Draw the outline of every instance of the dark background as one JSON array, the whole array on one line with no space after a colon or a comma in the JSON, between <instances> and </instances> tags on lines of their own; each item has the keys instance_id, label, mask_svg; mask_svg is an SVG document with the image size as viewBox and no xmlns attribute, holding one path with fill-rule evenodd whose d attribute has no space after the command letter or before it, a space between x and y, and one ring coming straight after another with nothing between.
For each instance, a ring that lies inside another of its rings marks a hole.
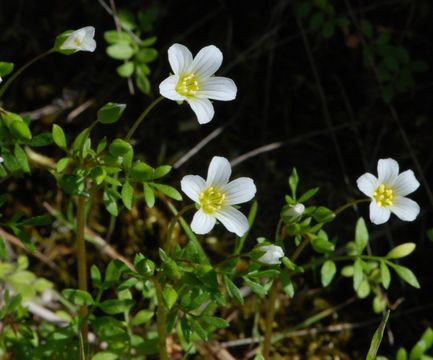
<instances>
[{"instance_id":1,"label":"dark background","mask_svg":"<svg viewBox=\"0 0 433 360\"><path fill-rule=\"evenodd\" d=\"M359 27L361 20L372 22L374 36L389 31L392 45L405 47L412 59L432 63L433 5L429 0L349 1L331 1L337 14L348 17L350 23L344 31L338 27L329 39L311 27L310 16L297 20L295 9L300 3L295 1L116 1L117 8L126 7L134 12L156 4L159 12L153 33L159 37L156 46L160 53L158 60L151 64L152 95L137 94L130 96L126 82L117 76L115 69L119 63L105 55L104 31L114 29L113 19L97 1L61 0L56 1L0 0L0 59L19 65L52 46L55 36L65 30L90 25L96 26L97 51L93 54L80 53L70 57L55 54L38 63L15 83L4 98L6 107L16 112L33 111L66 96L73 98L71 107L55 116L43 117L32 124L33 133L49 130L55 120L73 134L92 122L98 107L109 100L129 105L121 123L112 128L97 129L98 136L124 134L152 98L158 96L158 85L170 72L165 50L176 41L185 45L195 54L204 45L214 44L222 50L225 59L218 75L232 77L239 88L235 102L215 102L216 115L211 123L199 127L190 108L167 101L154 111L136 136L140 149L150 164L173 163L211 132L221 126L225 129L198 153L171 174L170 180L175 187L183 174L204 174L211 157L219 154L232 160L262 146L278 142L273 150L250 157L233 168L236 176L253 176L258 188L259 212L253 235L272 237L288 187L287 178L293 166L297 168L301 178L301 190L319 185L320 191L314 203L334 208L361 195L356 186L356 178L366 171L374 172L378 158L392 157L398 161L402 170L413 169L422 186L411 197L420 203L422 212L414 223L403 223L394 217L384 226L368 225L371 235L371 252L384 255L392 246L409 241L419 244L415 253L401 263L412 268L420 280L422 291L414 290L394 277L389 296L391 303L403 297L404 301L392 315L389 328L397 345L412 345L432 320L431 273L432 244L425 234L432 225L433 185L431 179L433 154L431 150L433 130L432 107L432 71L413 73L413 86L396 94L390 104L385 103L373 67L365 61ZM348 211L327 230L339 237L340 245L352 239L354 224L359 215L368 216L368 205L362 205L355 211ZM379 319L372 311L371 298L353 303L339 314L343 320L358 324L368 319ZM345 351L351 354L357 349L365 352L377 321L355 329ZM55 196L55 180L35 171L32 176L31 192L39 199ZM320 294L335 306L351 296L350 282L342 279ZM70 122L66 121L67 113L91 98L95 103ZM30 203L23 179L18 185L7 184L24 203ZM397 346L390 345L386 336L382 352L395 353ZM120 250L125 245L116 237L114 243ZM52 157L56 154L49 149L41 151ZM53 190L46 192L46 184L52 184Z\"/></svg>"}]
</instances>

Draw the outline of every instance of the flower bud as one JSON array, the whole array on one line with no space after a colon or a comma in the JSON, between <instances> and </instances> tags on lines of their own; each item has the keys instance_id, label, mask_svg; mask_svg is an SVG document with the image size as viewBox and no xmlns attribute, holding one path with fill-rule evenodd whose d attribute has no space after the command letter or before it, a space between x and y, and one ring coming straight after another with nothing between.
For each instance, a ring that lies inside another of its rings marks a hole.
<instances>
[{"instance_id":1,"label":"flower bud","mask_svg":"<svg viewBox=\"0 0 433 360\"><path fill-rule=\"evenodd\" d=\"M305 210L305 206L302 203L298 203L294 205L288 205L290 206L286 208L283 214L283 216L290 218L291 221L293 221L297 219L303 214Z\"/></svg>"},{"instance_id":2,"label":"flower bud","mask_svg":"<svg viewBox=\"0 0 433 360\"><path fill-rule=\"evenodd\" d=\"M273 245L266 245L258 248L259 251L265 252L259 259L258 257L258 261L268 265L276 265L281 263L280 259L285 256L284 255L283 249L279 246Z\"/></svg>"}]
</instances>

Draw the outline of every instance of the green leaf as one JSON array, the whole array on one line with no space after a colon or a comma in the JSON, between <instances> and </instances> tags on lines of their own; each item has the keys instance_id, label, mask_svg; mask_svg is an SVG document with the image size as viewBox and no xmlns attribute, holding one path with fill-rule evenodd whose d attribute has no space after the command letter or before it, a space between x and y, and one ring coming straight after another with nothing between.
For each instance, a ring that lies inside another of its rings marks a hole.
<instances>
[{"instance_id":1,"label":"green leaf","mask_svg":"<svg viewBox=\"0 0 433 360\"><path fill-rule=\"evenodd\" d=\"M280 278L283 288L284 292L286 293L289 298L293 298L293 297L295 293L295 289L292 281L290 275L283 271L280 274Z\"/></svg>"},{"instance_id":2,"label":"green leaf","mask_svg":"<svg viewBox=\"0 0 433 360\"><path fill-rule=\"evenodd\" d=\"M123 272L124 272L128 269L126 265L121 261L116 259L110 261L105 271L105 283L110 283L108 284L116 283L120 278Z\"/></svg>"},{"instance_id":3,"label":"green leaf","mask_svg":"<svg viewBox=\"0 0 433 360\"><path fill-rule=\"evenodd\" d=\"M401 346L397 352L396 356L396 360L407 360L407 351L403 348Z\"/></svg>"},{"instance_id":4,"label":"green leaf","mask_svg":"<svg viewBox=\"0 0 433 360\"><path fill-rule=\"evenodd\" d=\"M391 275L388 267L385 262L386 261L381 261L380 264L380 268L381 280L382 284L385 289L388 289L391 281Z\"/></svg>"},{"instance_id":5,"label":"green leaf","mask_svg":"<svg viewBox=\"0 0 433 360\"><path fill-rule=\"evenodd\" d=\"M111 31L106 31L104 34L104 39L105 39L107 43L112 44L120 42L128 43L132 43L135 41L134 40L130 34L124 31L110 30Z\"/></svg>"},{"instance_id":6,"label":"green leaf","mask_svg":"<svg viewBox=\"0 0 433 360\"><path fill-rule=\"evenodd\" d=\"M141 66L138 66L136 69L136 82L139 89L145 94L149 94L151 89L151 85L149 80L147 76L143 71Z\"/></svg>"},{"instance_id":7,"label":"green leaf","mask_svg":"<svg viewBox=\"0 0 433 360\"><path fill-rule=\"evenodd\" d=\"M420 285L415 275L409 268L399 265L392 263L388 263L388 265L392 267L396 272L399 276L402 279L408 283L412 286L416 288L420 288Z\"/></svg>"},{"instance_id":8,"label":"green leaf","mask_svg":"<svg viewBox=\"0 0 433 360\"><path fill-rule=\"evenodd\" d=\"M150 321L154 315L154 313L153 311L144 309L145 310L141 310L132 318L131 323L132 326L136 326L144 324Z\"/></svg>"},{"instance_id":9,"label":"green leaf","mask_svg":"<svg viewBox=\"0 0 433 360\"><path fill-rule=\"evenodd\" d=\"M52 217L48 215L39 215L41 216L37 216L21 221L20 224L22 226L42 226L47 225L52 223Z\"/></svg>"},{"instance_id":10,"label":"green leaf","mask_svg":"<svg viewBox=\"0 0 433 360\"><path fill-rule=\"evenodd\" d=\"M356 223L355 236L355 242L357 246L358 253L360 256L367 245L369 238L369 234L364 220L361 216Z\"/></svg>"},{"instance_id":11,"label":"green leaf","mask_svg":"<svg viewBox=\"0 0 433 360\"><path fill-rule=\"evenodd\" d=\"M33 253L36 249L30 237L24 232L20 229L15 226L11 226L11 228L16 236L21 240L26 247L28 249Z\"/></svg>"},{"instance_id":12,"label":"green leaf","mask_svg":"<svg viewBox=\"0 0 433 360\"><path fill-rule=\"evenodd\" d=\"M56 145L63 150L67 151L67 143L65 134L62 128L59 126L55 124L53 124L52 131L52 137Z\"/></svg>"},{"instance_id":13,"label":"green leaf","mask_svg":"<svg viewBox=\"0 0 433 360\"><path fill-rule=\"evenodd\" d=\"M87 292L83 290L73 289L66 289L62 291L63 296L70 301L75 305L79 306L86 305L91 305L95 302L94 301L91 295Z\"/></svg>"},{"instance_id":14,"label":"green leaf","mask_svg":"<svg viewBox=\"0 0 433 360\"><path fill-rule=\"evenodd\" d=\"M130 31L134 30L137 26L135 19L134 13L131 11L127 9L120 9L118 12L118 17L122 28Z\"/></svg>"},{"instance_id":15,"label":"green leaf","mask_svg":"<svg viewBox=\"0 0 433 360\"><path fill-rule=\"evenodd\" d=\"M112 352L104 351L96 354L90 359L93 360L115 360L119 358L117 354Z\"/></svg>"},{"instance_id":16,"label":"green leaf","mask_svg":"<svg viewBox=\"0 0 433 360\"><path fill-rule=\"evenodd\" d=\"M2 259L7 260L8 256L8 254L4 238L0 235L0 259Z\"/></svg>"},{"instance_id":17,"label":"green leaf","mask_svg":"<svg viewBox=\"0 0 433 360\"><path fill-rule=\"evenodd\" d=\"M409 355L409 360L424 360L431 359L428 357L426 358L425 352L430 349L433 343L433 332L431 328L429 328L425 330L425 331L418 342L417 342L411 350L410 354Z\"/></svg>"},{"instance_id":18,"label":"green leaf","mask_svg":"<svg viewBox=\"0 0 433 360\"><path fill-rule=\"evenodd\" d=\"M112 315L114 315L129 311L129 309L135 304L134 300L130 299L108 299L110 300L106 300L99 304L99 308L107 314Z\"/></svg>"},{"instance_id":19,"label":"green leaf","mask_svg":"<svg viewBox=\"0 0 433 360\"><path fill-rule=\"evenodd\" d=\"M242 305L244 304L244 300L237 286L226 276L224 276L224 280L225 286L230 297L234 298L238 303Z\"/></svg>"},{"instance_id":20,"label":"green leaf","mask_svg":"<svg viewBox=\"0 0 433 360\"><path fill-rule=\"evenodd\" d=\"M354 263L353 270L353 287L355 291L357 291L364 277L362 261L360 258L357 258Z\"/></svg>"},{"instance_id":21,"label":"green leaf","mask_svg":"<svg viewBox=\"0 0 433 360\"><path fill-rule=\"evenodd\" d=\"M266 288L263 286L255 282L254 282L246 277L243 277L244 280L247 285L251 288L253 292L261 296L265 296L267 293L268 292Z\"/></svg>"},{"instance_id":22,"label":"green leaf","mask_svg":"<svg viewBox=\"0 0 433 360\"><path fill-rule=\"evenodd\" d=\"M303 203L307 201L313 197L319 190L319 188L317 187L315 188L313 188L304 193L298 200L299 203Z\"/></svg>"},{"instance_id":23,"label":"green leaf","mask_svg":"<svg viewBox=\"0 0 433 360\"><path fill-rule=\"evenodd\" d=\"M213 316L203 316L201 319L203 322L216 328L225 328L229 326L230 324L225 320L221 318Z\"/></svg>"},{"instance_id":24,"label":"green leaf","mask_svg":"<svg viewBox=\"0 0 433 360\"><path fill-rule=\"evenodd\" d=\"M9 74L13 71L14 67L14 64L10 62L6 62L0 61L0 77L3 77Z\"/></svg>"},{"instance_id":25,"label":"green leaf","mask_svg":"<svg viewBox=\"0 0 433 360\"><path fill-rule=\"evenodd\" d=\"M316 251L320 253L327 253L331 252L335 249L335 245L326 239L320 236L319 236L317 237L316 237L311 240L311 244L315 251Z\"/></svg>"},{"instance_id":26,"label":"green leaf","mask_svg":"<svg viewBox=\"0 0 433 360\"><path fill-rule=\"evenodd\" d=\"M95 286L99 287L101 283L101 279L102 279L100 271L96 265L92 264L91 268L90 269L90 276L94 285Z\"/></svg>"},{"instance_id":27,"label":"green leaf","mask_svg":"<svg viewBox=\"0 0 433 360\"><path fill-rule=\"evenodd\" d=\"M413 243L405 243L396 247L389 251L387 255L385 257L389 259L397 259L405 257L412 253L415 249L417 244Z\"/></svg>"},{"instance_id":28,"label":"green leaf","mask_svg":"<svg viewBox=\"0 0 433 360\"><path fill-rule=\"evenodd\" d=\"M138 51L135 57L136 60L141 63L149 63L155 60L158 56L158 52L156 49L152 48L146 48Z\"/></svg>"},{"instance_id":29,"label":"green leaf","mask_svg":"<svg viewBox=\"0 0 433 360\"><path fill-rule=\"evenodd\" d=\"M126 181L123 186L121 191L122 201L125 206L128 210L131 210L133 202L134 191L132 186L131 186L129 182Z\"/></svg>"},{"instance_id":30,"label":"green leaf","mask_svg":"<svg viewBox=\"0 0 433 360\"><path fill-rule=\"evenodd\" d=\"M143 184L143 189L144 197L146 204L149 208L152 208L154 206L155 202L155 196L153 191L151 187L146 183Z\"/></svg>"},{"instance_id":31,"label":"green leaf","mask_svg":"<svg viewBox=\"0 0 433 360\"><path fill-rule=\"evenodd\" d=\"M152 183L151 185L155 188L157 189L164 194L173 199L178 201L182 200L182 195L173 187L168 185Z\"/></svg>"},{"instance_id":32,"label":"green leaf","mask_svg":"<svg viewBox=\"0 0 433 360\"><path fill-rule=\"evenodd\" d=\"M113 141L109 147L109 151L112 155L117 157L125 155L126 153L132 149L132 148L131 144L122 139L118 138L114 140Z\"/></svg>"},{"instance_id":33,"label":"green leaf","mask_svg":"<svg viewBox=\"0 0 433 360\"><path fill-rule=\"evenodd\" d=\"M289 184L291 191L293 199L296 199L296 194L297 188L299 181L299 177L296 168L294 168L293 167L292 172L289 178Z\"/></svg>"},{"instance_id":34,"label":"green leaf","mask_svg":"<svg viewBox=\"0 0 433 360\"><path fill-rule=\"evenodd\" d=\"M23 141L26 145L28 145L32 147L42 147L50 145L54 142L53 141L51 133L47 132L36 135L29 140Z\"/></svg>"},{"instance_id":35,"label":"green leaf","mask_svg":"<svg viewBox=\"0 0 433 360\"><path fill-rule=\"evenodd\" d=\"M371 288L370 290L370 285L367 279L363 279L357 289L357 296L361 299L365 298L370 294Z\"/></svg>"},{"instance_id":36,"label":"green leaf","mask_svg":"<svg viewBox=\"0 0 433 360\"><path fill-rule=\"evenodd\" d=\"M326 261L325 261L321 268L321 281L323 286L325 287L329 285L334 277L337 269L335 264L332 260L328 260Z\"/></svg>"},{"instance_id":37,"label":"green leaf","mask_svg":"<svg viewBox=\"0 0 433 360\"><path fill-rule=\"evenodd\" d=\"M314 219L318 222L325 223L334 220L335 216L335 215L332 210L322 206L316 208L313 214L312 214Z\"/></svg>"},{"instance_id":38,"label":"green leaf","mask_svg":"<svg viewBox=\"0 0 433 360\"><path fill-rule=\"evenodd\" d=\"M178 295L175 289L169 285L166 285L163 290L163 298L165 306L170 310L174 305L176 302L178 298Z\"/></svg>"},{"instance_id":39,"label":"green leaf","mask_svg":"<svg viewBox=\"0 0 433 360\"><path fill-rule=\"evenodd\" d=\"M123 113L126 107L126 104L122 104L109 102L99 109L97 113L97 121L103 124L111 124L117 122Z\"/></svg>"},{"instance_id":40,"label":"green leaf","mask_svg":"<svg viewBox=\"0 0 433 360\"><path fill-rule=\"evenodd\" d=\"M131 58L134 54L135 50L134 49L131 45L126 42L120 42L114 44L107 47L106 51L109 56L114 59L119 60L127 60Z\"/></svg>"},{"instance_id":41,"label":"green leaf","mask_svg":"<svg viewBox=\"0 0 433 360\"><path fill-rule=\"evenodd\" d=\"M375 332L372 339L368 353L366 357L366 360L375 360L378 351L381 343L386 325L389 317L390 311L388 310L385 314L379 326Z\"/></svg>"},{"instance_id":42,"label":"green leaf","mask_svg":"<svg viewBox=\"0 0 433 360\"><path fill-rule=\"evenodd\" d=\"M132 75L134 71L134 63L132 62L127 62L117 67L116 70L119 76L127 78L128 77Z\"/></svg>"},{"instance_id":43,"label":"green leaf","mask_svg":"<svg viewBox=\"0 0 433 360\"><path fill-rule=\"evenodd\" d=\"M32 136L31 132L28 126L24 121L20 120L16 120L14 121L13 121L9 128L13 135L16 136L19 140L26 141L31 140Z\"/></svg>"},{"instance_id":44,"label":"green leaf","mask_svg":"<svg viewBox=\"0 0 433 360\"><path fill-rule=\"evenodd\" d=\"M30 167L28 162L26 153L18 143L16 143L14 147L14 153L15 157L23 172L28 173L30 173Z\"/></svg>"},{"instance_id":45,"label":"green leaf","mask_svg":"<svg viewBox=\"0 0 433 360\"><path fill-rule=\"evenodd\" d=\"M103 194L103 199L104 205L106 209L110 214L114 216L118 216L118 210L117 199L109 189L106 189Z\"/></svg>"},{"instance_id":46,"label":"green leaf","mask_svg":"<svg viewBox=\"0 0 433 360\"><path fill-rule=\"evenodd\" d=\"M72 148L75 152L80 153L81 153L85 145L85 143L89 136L90 132L89 128L86 128L80 132L74 140L72 146Z\"/></svg>"},{"instance_id":47,"label":"green leaf","mask_svg":"<svg viewBox=\"0 0 433 360\"><path fill-rule=\"evenodd\" d=\"M70 159L68 157L64 157L64 158L59 159L56 165L56 172L61 173L67 168Z\"/></svg>"},{"instance_id":48,"label":"green leaf","mask_svg":"<svg viewBox=\"0 0 433 360\"><path fill-rule=\"evenodd\" d=\"M171 172L172 166L168 165L163 165L158 167L157 167L154 172L154 177L155 179L160 178L166 175Z\"/></svg>"},{"instance_id":49,"label":"green leaf","mask_svg":"<svg viewBox=\"0 0 433 360\"><path fill-rule=\"evenodd\" d=\"M84 189L84 178L80 176L75 174L70 174L72 175L66 175L61 177L59 181L60 186L69 194L72 195L79 195L83 193Z\"/></svg>"}]
</instances>

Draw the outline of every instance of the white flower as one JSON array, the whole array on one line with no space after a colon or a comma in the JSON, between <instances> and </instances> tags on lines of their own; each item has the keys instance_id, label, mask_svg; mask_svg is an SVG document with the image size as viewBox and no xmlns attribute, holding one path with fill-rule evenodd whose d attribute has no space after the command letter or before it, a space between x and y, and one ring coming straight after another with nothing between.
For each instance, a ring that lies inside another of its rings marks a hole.
<instances>
[{"instance_id":1,"label":"white flower","mask_svg":"<svg viewBox=\"0 0 433 360\"><path fill-rule=\"evenodd\" d=\"M1 77L0 78L0 83L3 81Z\"/></svg>"},{"instance_id":2,"label":"white flower","mask_svg":"<svg viewBox=\"0 0 433 360\"><path fill-rule=\"evenodd\" d=\"M216 100L227 101L235 99L237 91L235 83L230 78L213 76L222 64L223 57L222 53L216 46L212 45L202 48L194 58L188 48L180 44L174 44L168 50L168 56L170 65L174 74L170 76L161 83L159 87L161 95L171 100L178 101L187 101L195 113L200 124L205 124L212 120L214 113L213 105L209 99Z\"/></svg>"},{"instance_id":3,"label":"white flower","mask_svg":"<svg viewBox=\"0 0 433 360\"><path fill-rule=\"evenodd\" d=\"M283 249L279 246L275 245L266 245L258 248L258 250L265 252L261 257L257 259L258 261L268 265L274 265L279 264L281 263L280 259L285 256L284 255Z\"/></svg>"},{"instance_id":4,"label":"white flower","mask_svg":"<svg viewBox=\"0 0 433 360\"><path fill-rule=\"evenodd\" d=\"M94 26L87 26L72 32L66 39L60 47L60 49L65 50L86 51L93 52L96 48L96 41L94 40L95 30Z\"/></svg>"},{"instance_id":5,"label":"white flower","mask_svg":"<svg viewBox=\"0 0 433 360\"><path fill-rule=\"evenodd\" d=\"M231 167L229 162L226 158L215 156L211 161L208 170L206 182L201 176L195 175L188 175L183 178L181 182L182 191L190 198L197 203L199 209L194 216L191 225L191 229L198 234L205 234L211 231L218 219L229 231L236 233L239 236L244 235L249 227L247 217L231 205L243 203L252 199L256 192L256 187L252 179L244 177L229 182L229 178L231 174Z\"/></svg>"},{"instance_id":6,"label":"white flower","mask_svg":"<svg viewBox=\"0 0 433 360\"><path fill-rule=\"evenodd\" d=\"M0 155L0 164L4 162L4 160Z\"/></svg>"},{"instance_id":7,"label":"white flower","mask_svg":"<svg viewBox=\"0 0 433 360\"><path fill-rule=\"evenodd\" d=\"M294 220L298 218L303 214L305 210L305 206L301 203L298 203L294 205L290 205L288 209L284 212L284 216L287 216L291 218L291 220Z\"/></svg>"},{"instance_id":8,"label":"white flower","mask_svg":"<svg viewBox=\"0 0 433 360\"><path fill-rule=\"evenodd\" d=\"M407 170L399 174L399 164L394 160L390 158L386 159L380 159L377 166L378 178L368 172L358 178L357 183L359 190L372 199L370 206L370 220L375 224L380 224L385 223L389 219L391 212L404 221L413 221L419 213L420 209L419 205L414 201L405 197L407 195L415 191L420 185L414 175L413 170Z\"/></svg>"}]
</instances>

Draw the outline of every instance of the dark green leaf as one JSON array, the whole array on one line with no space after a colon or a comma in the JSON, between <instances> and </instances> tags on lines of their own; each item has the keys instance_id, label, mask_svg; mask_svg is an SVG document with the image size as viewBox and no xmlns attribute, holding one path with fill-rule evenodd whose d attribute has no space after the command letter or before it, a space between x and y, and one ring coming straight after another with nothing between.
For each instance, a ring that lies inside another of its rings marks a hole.
<instances>
[{"instance_id":1,"label":"dark green leaf","mask_svg":"<svg viewBox=\"0 0 433 360\"><path fill-rule=\"evenodd\" d=\"M91 295L87 292L82 290L74 289L66 289L62 291L63 296L74 304L79 306L86 305L92 305L94 301Z\"/></svg>"},{"instance_id":2,"label":"dark green leaf","mask_svg":"<svg viewBox=\"0 0 433 360\"><path fill-rule=\"evenodd\" d=\"M182 195L174 188L168 185L152 183L151 185L155 188L157 189L164 194L173 199L178 201L182 200Z\"/></svg>"},{"instance_id":3,"label":"dark green leaf","mask_svg":"<svg viewBox=\"0 0 433 360\"><path fill-rule=\"evenodd\" d=\"M103 124L111 124L117 122L123 113L126 107L126 105L125 104L121 104L109 102L99 109L97 113L97 121Z\"/></svg>"},{"instance_id":4,"label":"dark green leaf","mask_svg":"<svg viewBox=\"0 0 433 360\"><path fill-rule=\"evenodd\" d=\"M129 182L126 181L123 186L121 191L122 201L126 208L130 210L131 210L133 202L134 191L132 186L131 186Z\"/></svg>"},{"instance_id":5,"label":"dark green leaf","mask_svg":"<svg viewBox=\"0 0 433 360\"><path fill-rule=\"evenodd\" d=\"M52 131L52 137L56 145L63 150L67 151L67 143L65 134L62 128L59 126L55 124L53 124Z\"/></svg>"},{"instance_id":6,"label":"dark green leaf","mask_svg":"<svg viewBox=\"0 0 433 360\"><path fill-rule=\"evenodd\" d=\"M129 310L134 304L134 300L130 299L108 299L110 300L106 300L99 304L99 308L107 314L112 315L119 314Z\"/></svg>"},{"instance_id":7,"label":"dark green leaf","mask_svg":"<svg viewBox=\"0 0 433 360\"><path fill-rule=\"evenodd\" d=\"M225 275L224 280L225 286L227 290L229 295L233 298L240 304L244 304L244 300L237 286L226 276Z\"/></svg>"}]
</instances>

